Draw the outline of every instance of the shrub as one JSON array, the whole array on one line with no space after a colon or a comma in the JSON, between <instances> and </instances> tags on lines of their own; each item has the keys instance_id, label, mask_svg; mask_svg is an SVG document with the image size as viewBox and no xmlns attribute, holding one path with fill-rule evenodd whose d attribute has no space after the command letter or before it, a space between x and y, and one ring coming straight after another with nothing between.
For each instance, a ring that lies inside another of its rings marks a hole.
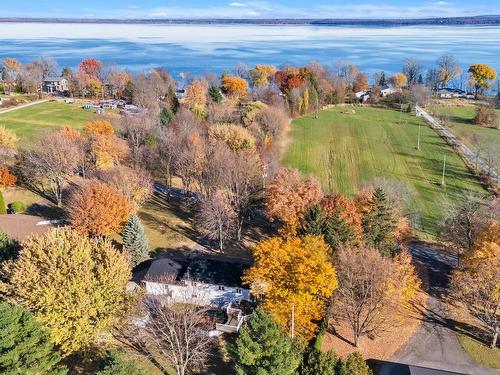
<instances>
[{"instance_id":1,"label":"shrub","mask_svg":"<svg viewBox=\"0 0 500 375\"><path fill-rule=\"evenodd\" d=\"M10 187L14 186L17 180L16 176L11 173L7 167L4 167L0 168L0 188L3 188Z\"/></svg>"},{"instance_id":2,"label":"shrub","mask_svg":"<svg viewBox=\"0 0 500 375\"><path fill-rule=\"evenodd\" d=\"M10 202L9 207L16 213L24 212L26 210L26 206L23 202L19 201L15 201L11 203Z\"/></svg>"},{"instance_id":3,"label":"shrub","mask_svg":"<svg viewBox=\"0 0 500 375\"><path fill-rule=\"evenodd\" d=\"M20 248L19 243L4 232L0 230L0 262L7 260L12 260L16 258L19 252Z\"/></svg>"},{"instance_id":4,"label":"shrub","mask_svg":"<svg viewBox=\"0 0 500 375\"><path fill-rule=\"evenodd\" d=\"M105 360L105 364L104 368L97 373L97 375L141 375L145 374L145 370L137 363L133 359L128 359L124 350L120 348L121 349L112 349L107 351Z\"/></svg>"},{"instance_id":5,"label":"shrub","mask_svg":"<svg viewBox=\"0 0 500 375\"><path fill-rule=\"evenodd\" d=\"M3 195L3 194L0 190L0 215L4 215L8 213L7 212L5 202Z\"/></svg>"},{"instance_id":6,"label":"shrub","mask_svg":"<svg viewBox=\"0 0 500 375\"><path fill-rule=\"evenodd\" d=\"M476 115L473 119L472 122L477 125L496 127L498 127L498 118L495 109L491 107L484 106L480 106L477 111Z\"/></svg>"},{"instance_id":7,"label":"shrub","mask_svg":"<svg viewBox=\"0 0 500 375\"><path fill-rule=\"evenodd\" d=\"M372 372L359 352L353 352L348 356L346 360L342 365L340 375L372 375Z\"/></svg>"}]
</instances>

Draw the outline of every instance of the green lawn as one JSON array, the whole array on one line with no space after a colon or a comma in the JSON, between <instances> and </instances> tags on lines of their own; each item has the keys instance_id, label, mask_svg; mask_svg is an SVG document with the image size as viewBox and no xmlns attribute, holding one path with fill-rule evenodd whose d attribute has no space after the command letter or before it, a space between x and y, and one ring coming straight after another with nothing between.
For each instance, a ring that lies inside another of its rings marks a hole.
<instances>
[{"instance_id":1,"label":"green lawn","mask_svg":"<svg viewBox=\"0 0 500 375\"><path fill-rule=\"evenodd\" d=\"M327 192L332 184L333 190L345 194L352 195L364 182L368 182L379 176L397 179L405 183L413 190L412 211L419 214L422 231L433 236L442 217L442 207L446 201L455 202L468 190L484 191L482 186L468 170L460 158L424 121L409 114L386 109L370 108L355 108L355 114L347 107L338 107L320 112L319 120L307 116L294 120L290 134L291 141L284 159L285 164L297 168L306 174L312 174L319 178ZM444 155L447 159L446 187L440 186ZM419 124L421 125L421 150L416 149Z\"/></svg>"},{"instance_id":2,"label":"green lawn","mask_svg":"<svg viewBox=\"0 0 500 375\"><path fill-rule=\"evenodd\" d=\"M500 369L500 348L491 348L466 334L458 333L457 337L460 344L464 350L471 358L480 363L486 366L498 369Z\"/></svg>"},{"instance_id":3,"label":"green lawn","mask_svg":"<svg viewBox=\"0 0 500 375\"><path fill-rule=\"evenodd\" d=\"M481 148L489 147L490 148L500 148L500 130L498 129L484 127L472 124L472 120L475 116L477 111L476 107L441 106L434 109L435 114L439 117L446 119L445 122L452 132L471 148L475 150L477 147L477 141L478 139ZM500 110L497 110L498 116L500 120Z\"/></svg>"},{"instance_id":4,"label":"green lawn","mask_svg":"<svg viewBox=\"0 0 500 375\"><path fill-rule=\"evenodd\" d=\"M59 102L45 102L0 115L0 124L14 131L20 139L21 145L27 145L39 137L41 133L48 131L54 130L64 125L68 125L77 129L81 129L85 123L94 116L93 111L85 110L78 106Z\"/></svg>"}]
</instances>

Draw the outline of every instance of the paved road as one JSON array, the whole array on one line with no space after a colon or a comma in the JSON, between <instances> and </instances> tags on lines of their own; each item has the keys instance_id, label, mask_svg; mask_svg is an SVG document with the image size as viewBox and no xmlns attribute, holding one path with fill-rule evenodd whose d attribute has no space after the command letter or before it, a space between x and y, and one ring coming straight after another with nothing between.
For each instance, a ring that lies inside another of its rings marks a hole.
<instances>
[{"instance_id":1,"label":"paved road","mask_svg":"<svg viewBox=\"0 0 500 375\"><path fill-rule=\"evenodd\" d=\"M24 108L35 105L43 103L48 101L48 99L43 99L45 100L40 100L24 104L14 107L10 108L0 111L0 115L6 113L10 112Z\"/></svg>"},{"instance_id":2,"label":"paved road","mask_svg":"<svg viewBox=\"0 0 500 375\"><path fill-rule=\"evenodd\" d=\"M482 171L485 175L489 176L494 180L498 182L499 180L499 176L497 172L489 165L482 159L477 156L472 150L463 143L456 138L455 135L433 117L420 107L417 104L416 108L417 116L422 115L420 116L424 117L431 126L433 128L444 138L446 139L458 149L473 165L477 165L477 168Z\"/></svg>"},{"instance_id":3,"label":"paved road","mask_svg":"<svg viewBox=\"0 0 500 375\"><path fill-rule=\"evenodd\" d=\"M394 363L405 364L443 370L472 375L499 375L500 371L484 367L470 359L467 354L463 352L452 329L452 322L447 315L446 309L442 300L448 286L450 272L456 264L456 257L450 254L432 248L422 244L412 244L410 250L419 270L425 272L423 276L429 295L428 304L424 312L424 320L420 329L410 338L409 342L389 360ZM379 375L400 375L397 366L389 364L382 367Z\"/></svg>"}]
</instances>

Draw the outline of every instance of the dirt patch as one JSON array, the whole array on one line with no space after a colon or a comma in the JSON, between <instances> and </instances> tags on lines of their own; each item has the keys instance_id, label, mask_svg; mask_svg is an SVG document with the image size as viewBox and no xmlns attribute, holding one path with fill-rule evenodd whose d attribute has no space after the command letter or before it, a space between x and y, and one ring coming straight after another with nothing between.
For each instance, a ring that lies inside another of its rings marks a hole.
<instances>
[{"instance_id":1,"label":"dirt patch","mask_svg":"<svg viewBox=\"0 0 500 375\"><path fill-rule=\"evenodd\" d=\"M329 328L329 332L325 337L322 348L323 351L334 350L340 357L344 358L352 352L357 351L361 352L365 359L373 359L384 360L388 359L400 348L404 345L417 330L420 326L422 320L422 316L418 309L412 306L425 306L427 302L427 294L422 292L415 297L413 305L405 309L394 326L374 339L363 337L361 340L360 347L356 348L352 343L352 332L347 323L343 322Z\"/></svg>"}]
</instances>

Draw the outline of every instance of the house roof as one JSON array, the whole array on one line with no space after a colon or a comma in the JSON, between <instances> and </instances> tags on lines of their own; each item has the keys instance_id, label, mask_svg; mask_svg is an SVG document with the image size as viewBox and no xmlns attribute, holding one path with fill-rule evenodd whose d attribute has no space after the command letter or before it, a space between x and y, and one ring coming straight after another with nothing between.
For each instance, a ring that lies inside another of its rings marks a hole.
<instances>
[{"instance_id":1,"label":"house roof","mask_svg":"<svg viewBox=\"0 0 500 375\"><path fill-rule=\"evenodd\" d=\"M242 287L241 277L248 266L240 263L234 263L211 259L194 258L186 262L178 262L168 258L161 258L153 261L149 269L145 275L143 280L150 281L160 280L164 279L174 281L192 280L207 284L220 285L230 287Z\"/></svg>"},{"instance_id":2,"label":"house roof","mask_svg":"<svg viewBox=\"0 0 500 375\"><path fill-rule=\"evenodd\" d=\"M59 82L63 80L67 80L66 79L65 77L53 77L49 76L44 79L44 82Z\"/></svg>"}]
</instances>

